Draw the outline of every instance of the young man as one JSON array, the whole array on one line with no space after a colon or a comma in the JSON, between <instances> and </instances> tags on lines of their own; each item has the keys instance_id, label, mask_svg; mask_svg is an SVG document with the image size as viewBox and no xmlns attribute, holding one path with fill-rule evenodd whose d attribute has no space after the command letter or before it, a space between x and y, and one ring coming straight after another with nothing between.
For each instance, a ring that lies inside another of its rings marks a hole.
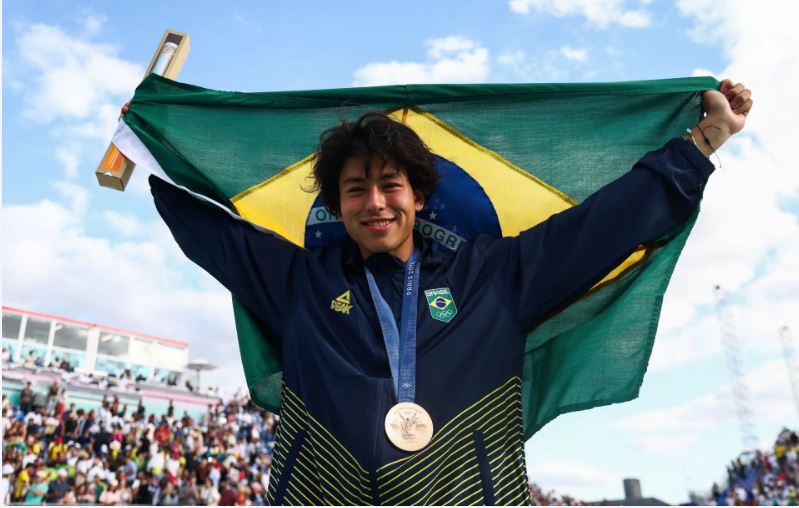
<instances>
[{"instance_id":1,"label":"young man","mask_svg":"<svg viewBox=\"0 0 799 508\"><path fill-rule=\"evenodd\" d=\"M282 341L283 390L281 416L268 495L274 504L530 504L523 451L521 384L524 337L541 320L576 300L640 245L655 241L687 220L695 210L713 167L707 157L743 126L752 103L749 90L725 80L720 91L704 95L705 118L686 135L643 157L630 172L574 207L513 238L480 237L451 253L442 253L413 232L416 217L438 180L431 154L411 129L376 113L324 133L315 166L316 185L327 207L338 214L348 233L347 239L318 250L307 250L257 230L151 176L151 184L156 206L185 254L219 280Z\"/></svg>"}]
</instances>

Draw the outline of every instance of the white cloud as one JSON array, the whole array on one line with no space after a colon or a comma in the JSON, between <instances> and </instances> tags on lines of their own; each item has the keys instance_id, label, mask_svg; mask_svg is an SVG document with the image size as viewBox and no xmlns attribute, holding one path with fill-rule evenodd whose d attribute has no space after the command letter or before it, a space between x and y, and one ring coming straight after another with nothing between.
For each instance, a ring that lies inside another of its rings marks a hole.
<instances>
[{"instance_id":1,"label":"white cloud","mask_svg":"<svg viewBox=\"0 0 799 508\"><path fill-rule=\"evenodd\" d=\"M428 50L428 56L433 59L438 60L449 57L454 54L471 51L480 46L474 41L459 35L454 35L441 38L427 40Z\"/></svg>"},{"instance_id":2,"label":"white cloud","mask_svg":"<svg viewBox=\"0 0 799 508\"><path fill-rule=\"evenodd\" d=\"M534 11L541 11L557 17L580 15L584 17L592 24L600 28L606 28L612 25L618 25L623 27L638 28L649 26L651 21L651 15L648 11L641 9L625 9L625 0L509 0L510 10L518 14L527 15Z\"/></svg>"},{"instance_id":3,"label":"white cloud","mask_svg":"<svg viewBox=\"0 0 799 508\"><path fill-rule=\"evenodd\" d=\"M731 294L733 301L729 308L728 321L738 339L742 359L754 354L779 354L781 347L778 338L778 329L784 325L799 330L799 245L793 241L774 253L765 253L762 271L740 290ZM697 280L699 268L679 265L675 277L677 285L669 290L661 317L661 328L655 344L649 367L650 371L662 371L699 361L722 353L721 326L714 303L715 298L712 289L705 284L700 287L690 287ZM701 312L697 310L698 301L708 301L708 306Z\"/></svg>"},{"instance_id":4,"label":"white cloud","mask_svg":"<svg viewBox=\"0 0 799 508\"><path fill-rule=\"evenodd\" d=\"M100 107L112 105L118 112L119 100L129 98L143 74L143 67L120 59L116 56L117 50L111 45L74 38L58 27L44 24L35 24L28 27L17 40L16 46L22 64L29 66L36 74L25 96L25 116L37 122L48 123L60 118L75 119L86 119L97 113Z\"/></svg>"},{"instance_id":5,"label":"white cloud","mask_svg":"<svg viewBox=\"0 0 799 508\"><path fill-rule=\"evenodd\" d=\"M662 368L676 366L720 351L718 332L713 330L714 319L704 319L701 305L713 305L713 287L719 283L735 296L742 306L735 324L744 351L778 351L777 330L783 323L799 328L799 223L796 214L785 211L779 205L787 199L799 196L799 172L795 171L794 145L799 136L799 128L794 119L799 103L792 84L799 78L799 59L794 53L774 48L799 46L799 35L786 17L765 16L761 10L745 1L690 0L677 3L681 12L695 21L694 36L701 41L720 45L730 64L717 75L745 83L753 92L754 106L743 133L732 139L720 152L722 166L712 177L707 187L699 220L679 262L665 299L660 332L651 363Z\"/></svg>"},{"instance_id":6,"label":"white cloud","mask_svg":"<svg viewBox=\"0 0 799 508\"><path fill-rule=\"evenodd\" d=\"M500 71L508 71L512 77L501 77L506 80L520 80L532 82L563 82L590 78L594 73L594 69L586 69L585 65L588 61L588 50L580 48L574 48L567 45L557 49L543 50L530 55L520 50L500 54L497 58L497 63L501 66Z\"/></svg>"},{"instance_id":7,"label":"white cloud","mask_svg":"<svg viewBox=\"0 0 799 508\"><path fill-rule=\"evenodd\" d=\"M695 77L702 76L706 76L717 77L717 73L708 69L700 68L695 68L690 75Z\"/></svg>"},{"instance_id":8,"label":"white cloud","mask_svg":"<svg viewBox=\"0 0 799 508\"><path fill-rule=\"evenodd\" d=\"M108 44L92 41L86 38L99 31L105 21L103 17L89 16L83 22L85 36L81 38L67 34L58 26L43 24L23 25L15 42L15 49L10 66L23 98L22 117L33 123L48 125L54 138L53 156L61 165L67 178L73 178L81 172L90 170L102 154L103 146L113 134L120 105L130 98L144 71L142 66L118 58L118 49ZM84 155L93 154L90 167L85 167Z\"/></svg>"},{"instance_id":9,"label":"white cloud","mask_svg":"<svg viewBox=\"0 0 799 508\"><path fill-rule=\"evenodd\" d=\"M505 53L500 54L497 59L498 63L505 66L513 67L517 67L521 65L524 61L526 56L524 52L518 49L517 51Z\"/></svg>"},{"instance_id":10,"label":"white cloud","mask_svg":"<svg viewBox=\"0 0 799 508\"><path fill-rule=\"evenodd\" d=\"M50 184L54 187L64 201L67 201L70 205L70 211L77 217L83 217L87 211L90 201L90 195L88 189L77 184L67 181L55 181Z\"/></svg>"},{"instance_id":11,"label":"white cloud","mask_svg":"<svg viewBox=\"0 0 799 508\"><path fill-rule=\"evenodd\" d=\"M531 481L539 485L546 490L553 489L560 493L566 493L573 492L576 487L604 486L610 484L615 484L619 481L616 476L580 463L562 462L548 462L544 464L533 464L528 469L528 476Z\"/></svg>"},{"instance_id":12,"label":"white cloud","mask_svg":"<svg viewBox=\"0 0 799 508\"><path fill-rule=\"evenodd\" d=\"M102 28L107 21L107 16L90 15L83 20L83 25L85 34L89 36L97 34Z\"/></svg>"},{"instance_id":13,"label":"white cloud","mask_svg":"<svg viewBox=\"0 0 799 508\"><path fill-rule=\"evenodd\" d=\"M697 431L706 431L716 429L724 425L737 424L730 384L725 384L720 388L708 394L691 399L681 404L665 408L647 411L625 417L615 424L618 428L635 433L642 433L647 439L651 439L652 433L670 438L677 436L690 437ZM742 380L746 387L755 423L771 423L782 424L795 416L787 371L784 361L778 360L761 365L743 376ZM639 434L633 434L632 439L645 439ZM774 436L760 436L766 442Z\"/></svg>"},{"instance_id":14,"label":"white cloud","mask_svg":"<svg viewBox=\"0 0 799 508\"><path fill-rule=\"evenodd\" d=\"M51 184L56 197L22 205L5 206L2 212L3 263L3 304L189 341L192 356L211 358L221 367L203 378L208 382L223 385L230 393L245 382L237 348L229 293L203 271L189 264L161 221L147 222L109 210L92 210L91 191L77 182L77 176L93 170L115 129L120 105L131 96L144 68L119 58L113 46L84 38L100 30L105 18L90 17L84 20L82 38L65 33L60 27L44 24L22 25L10 66L15 77L22 84L23 116L51 136L52 155L64 169L66 180L57 178ZM116 242L89 232L87 226L96 217L129 240ZM140 197L149 194L143 174L130 185ZM90 174L80 180L95 182Z\"/></svg>"},{"instance_id":15,"label":"white cloud","mask_svg":"<svg viewBox=\"0 0 799 508\"><path fill-rule=\"evenodd\" d=\"M459 83L482 82L486 80L489 70L489 52L480 43L459 35L427 40L427 62L404 62L396 61L370 63L354 71L354 86L365 86L412 83Z\"/></svg>"},{"instance_id":16,"label":"white cloud","mask_svg":"<svg viewBox=\"0 0 799 508\"><path fill-rule=\"evenodd\" d=\"M61 165L64 170L65 175L69 178L73 178L78 175L78 172L80 164L80 155L81 149L79 144L74 143L69 145L63 145L55 148L54 153L55 158Z\"/></svg>"},{"instance_id":17,"label":"white cloud","mask_svg":"<svg viewBox=\"0 0 799 508\"><path fill-rule=\"evenodd\" d=\"M769 15L756 5L740 0L723 1L717 0L679 1L677 6L683 14L690 17L695 24L693 33L697 40L720 45L729 61L728 67L719 74L746 83L754 92L755 107L752 112L747 130L769 146L759 147L762 152L766 148L769 155L778 155L775 161L783 171L778 175L795 185L790 188L794 191L799 175L784 163L794 159L790 143L782 145L782 141L796 139L796 134L799 130L790 112L795 111L799 100L793 95L791 84L799 75L799 59L795 52L784 50L799 44L799 34L795 29L795 22L791 16Z\"/></svg>"},{"instance_id":18,"label":"white cloud","mask_svg":"<svg viewBox=\"0 0 799 508\"><path fill-rule=\"evenodd\" d=\"M648 370L652 372L666 371L682 365L700 361L719 354L722 352L719 322L715 314L711 313L694 320L686 320L682 326L670 328L660 333L655 343ZM682 312L683 306L669 305L664 308L664 314L661 319L665 321L673 318L668 312L675 308ZM688 306L688 312L693 315L693 308Z\"/></svg>"},{"instance_id":19,"label":"white cloud","mask_svg":"<svg viewBox=\"0 0 799 508\"><path fill-rule=\"evenodd\" d=\"M68 207L49 200L42 200L31 204L5 206L2 213L3 261L2 271L4 304L189 341L192 356L212 358L221 368L204 377L206 382L222 384L231 392L238 386L244 386L243 374L238 352L229 293L200 269L192 266L187 277L183 275L187 268L186 261L162 223L141 224L109 212L105 218L142 235L147 240L115 242L87 233L85 226L88 210L88 191L72 183L62 182L56 186L72 200Z\"/></svg>"},{"instance_id":20,"label":"white cloud","mask_svg":"<svg viewBox=\"0 0 799 508\"><path fill-rule=\"evenodd\" d=\"M673 436L657 435L637 436L630 439L630 443L634 449L648 453L657 453L670 452L676 449L684 449L695 444L699 441L698 437L690 435L681 434Z\"/></svg>"},{"instance_id":21,"label":"white cloud","mask_svg":"<svg viewBox=\"0 0 799 508\"><path fill-rule=\"evenodd\" d=\"M587 60L588 54L587 50L582 48L573 48L567 45L560 48L560 52L563 57L569 60L580 62L584 62Z\"/></svg>"},{"instance_id":22,"label":"white cloud","mask_svg":"<svg viewBox=\"0 0 799 508\"><path fill-rule=\"evenodd\" d=\"M134 217L127 216L113 210L108 210L103 213L103 219L111 229L120 233L125 236L131 237L140 236L145 231L145 227L139 220Z\"/></svg>"}]
</instances>

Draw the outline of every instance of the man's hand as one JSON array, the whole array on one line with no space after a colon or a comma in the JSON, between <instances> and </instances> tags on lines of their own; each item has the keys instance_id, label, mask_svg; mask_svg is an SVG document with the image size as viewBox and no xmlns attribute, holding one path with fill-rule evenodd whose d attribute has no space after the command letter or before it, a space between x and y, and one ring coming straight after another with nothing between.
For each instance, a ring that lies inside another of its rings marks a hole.
<instances>
[{"instance_id":1,"label":"man's hand","mask_svg":"<svg viewBox=\"0 0 799 508\"><path fill-rule=\"evenodd\" d=\"M691 133L699 148L706 156L710 156L716 150L732 135L742 130L752 106L751 91L740 83L733 85L732 80L726 79L721 82L719 91L708 91L703 94L703 106L706 116L693 128Z\"/></svg>"},{"instance_id":2,"label":"man's hand","mask_svg":"<svg viewBox=\"0 0 799 508\"><path fill-rule=\"evenodd\" d=\"M703 106L708 118L712 116L727 126L731 135L736 133L743 129L748 114L752 107L751 91L740 83L733 85L732 81L727 79L721 82L719 92L712 91L706 92L703 96Z\"/></svg>"}]
</instances>

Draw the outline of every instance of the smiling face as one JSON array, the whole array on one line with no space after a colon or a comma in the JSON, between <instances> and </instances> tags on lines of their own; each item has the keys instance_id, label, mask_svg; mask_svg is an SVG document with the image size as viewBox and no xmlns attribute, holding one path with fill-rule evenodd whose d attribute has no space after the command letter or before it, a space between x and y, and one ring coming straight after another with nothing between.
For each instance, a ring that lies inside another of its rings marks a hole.
<instances>
[{"instance_id":1,"label":"smiling face","mask_svg":"<svg viewBox=\"0 0 799 508\"><path fill-rule=\"evenodd\" d=\"M340 205L339 215L349 235L358 245L364 260L375 253L386 252L406 262L413 251L413 231L416 213L422 210L425 200L419 195L415 194L404 170L394 167L377 156L373 156L369 168L365 167L363 160L355 157L347 158L341 170L339 181Z\"/></svg>"}]
</instances>

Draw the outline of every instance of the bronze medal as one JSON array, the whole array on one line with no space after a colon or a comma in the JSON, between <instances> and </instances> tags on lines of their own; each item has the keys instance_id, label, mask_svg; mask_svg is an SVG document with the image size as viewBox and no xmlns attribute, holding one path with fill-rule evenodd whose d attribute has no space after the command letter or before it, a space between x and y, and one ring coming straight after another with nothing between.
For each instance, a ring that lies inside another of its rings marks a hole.
<instances>
[{"instance_id":1,"label":"bronze medal","mask_svg":"<svg viewBox=\"0 0 799 508\"><path fill-rule=\"evenodd\" d=\"M388 438L396 447L404 451L412 452L420 450L429 444L433 434L433 422L428 413L420 405L410 402L402 402L393 406L388 412L385 419L385 430Z\"/></svg>"}]
</instances>

